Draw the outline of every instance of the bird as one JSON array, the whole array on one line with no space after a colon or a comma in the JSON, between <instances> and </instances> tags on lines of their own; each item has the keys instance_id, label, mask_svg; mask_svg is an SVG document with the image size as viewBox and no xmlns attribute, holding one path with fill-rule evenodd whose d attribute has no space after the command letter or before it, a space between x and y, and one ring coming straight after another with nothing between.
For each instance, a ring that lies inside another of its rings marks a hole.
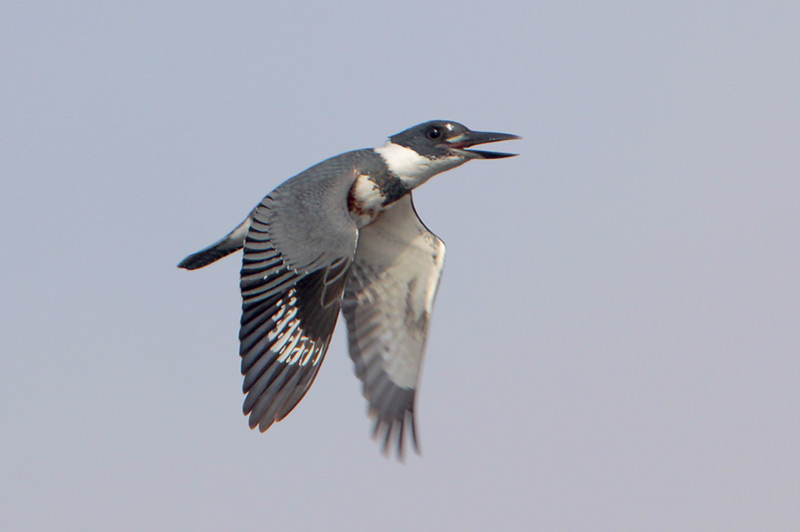
<instances>
[{"instance_id":1,"label":"bird","mask_svg":"<svg viewBox=\"0 0 800 532\"><path fill-rule=\"evenodd\" d=\"M413 206L412 191L434 176L473 160L507 158L516 154L469 149L476 145L522 138L512 134L474 131L455 121L431 120L390 136L384 146L347 152L325 160L286 180L266 196L235 229L218 241L182 260L177 267L195 271L243 248L240 282L242 305L239 339L245 415L249 417L249 427L264 432L291 412L312 386L326 354L340 311L347 325L349 352L373 421L373 435L387 456L393 447L402 461L406 438L420 454L414 411L415 399L429 326L445 258L445 243L424 225Z\"/></svg>"}]
</instances>

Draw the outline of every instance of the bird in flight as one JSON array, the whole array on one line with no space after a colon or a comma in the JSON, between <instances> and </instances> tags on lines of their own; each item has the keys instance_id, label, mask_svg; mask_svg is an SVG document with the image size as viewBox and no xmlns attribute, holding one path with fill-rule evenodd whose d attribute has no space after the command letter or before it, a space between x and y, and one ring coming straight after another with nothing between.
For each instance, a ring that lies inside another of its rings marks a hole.
<instances>
[{"instance_id":1,"label":"bird in flight","mask_svg":"<svg viewBox=\"0 0 800 532\"><path fill-rule=\"evenodd\" d=\"M349 350L374 422L373 436L381 440L386 455L394 444L401 459L407 433L415 449L419 453L414 416L414 402L433 305L443 267L445 244L420 221L413 205L411 191L435 175L475 159L497 159L516 155L472 149L475 145L521 138L510 134L473 131L456 122L437 120L420 124L390 137L385 146L348 152L325 160L284 182L263 199L239 226L214 244L185 258L178 266L188 270L201 268L243 248L240 287L243 299L239 338L245 415L249 415L249 426L265 431L292 411L313 383L329 345L340 310L347 324Z\"/></svg>"}]
</instances>

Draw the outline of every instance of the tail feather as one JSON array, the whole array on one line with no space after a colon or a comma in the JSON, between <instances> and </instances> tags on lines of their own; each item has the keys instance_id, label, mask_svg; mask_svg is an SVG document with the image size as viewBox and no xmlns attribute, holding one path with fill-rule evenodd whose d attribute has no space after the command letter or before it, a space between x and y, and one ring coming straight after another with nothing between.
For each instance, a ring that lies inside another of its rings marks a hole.
<instances>
[{"instance_id":1,"label":"tail feather","mask_svg":"<svg viewBox=\"0 0 800 532\"><path fill-rule=\"evenodd\" d=\"M190 270L198 269L208 265L242 248L244 243L245 237L250 226L251 218L249 215L242 223L227 235L213 244L203 249L184 258L178 265L179 268Z\"/></svg>"}]
</instances>

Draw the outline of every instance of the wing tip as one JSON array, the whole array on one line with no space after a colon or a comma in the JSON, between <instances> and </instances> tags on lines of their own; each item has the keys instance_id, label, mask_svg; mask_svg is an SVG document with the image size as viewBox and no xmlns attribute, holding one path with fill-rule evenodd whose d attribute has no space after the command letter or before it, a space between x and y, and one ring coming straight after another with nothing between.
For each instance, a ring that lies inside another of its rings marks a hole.
<instances>
[{"instance_id":1,"label":"wing tip","mask_svg":"<svg viewBox=\"0 0 800 532\"><path fill-rule=\"evenodd\" d=\"M405 451L406 439L410 440L412 448L417 455L421 456L422 452L417 434L416 424L413 411L407 411L401 418L382 418L375 409L370 408L370 416L375 418L372 433L372 439L378 442L380 453L387 459L391 457L394 450L394 455L399 462L405 463ZM407 423L410 430L406 430Z\"/></svg>"}]
</instances>

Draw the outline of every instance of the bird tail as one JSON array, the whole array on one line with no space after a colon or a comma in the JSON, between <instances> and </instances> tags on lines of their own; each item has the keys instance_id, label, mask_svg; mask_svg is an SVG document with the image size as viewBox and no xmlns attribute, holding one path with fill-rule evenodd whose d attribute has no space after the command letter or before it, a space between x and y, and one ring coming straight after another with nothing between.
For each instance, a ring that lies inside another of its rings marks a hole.
<instances>
[{"instance_id":1,"label":"bird tail","mask_svg":"<svg viewBox=\"0 0 800 532\"><path fill-rule=\"evenodd\" d=\"M179 268L190 270L198 269L208 265L242 248L244 243L245 238L251 223L251 216L248 216L241 224L223 238L211 245L203 249L184 258L178 265Z\"/></svg>"}]
</instances>

